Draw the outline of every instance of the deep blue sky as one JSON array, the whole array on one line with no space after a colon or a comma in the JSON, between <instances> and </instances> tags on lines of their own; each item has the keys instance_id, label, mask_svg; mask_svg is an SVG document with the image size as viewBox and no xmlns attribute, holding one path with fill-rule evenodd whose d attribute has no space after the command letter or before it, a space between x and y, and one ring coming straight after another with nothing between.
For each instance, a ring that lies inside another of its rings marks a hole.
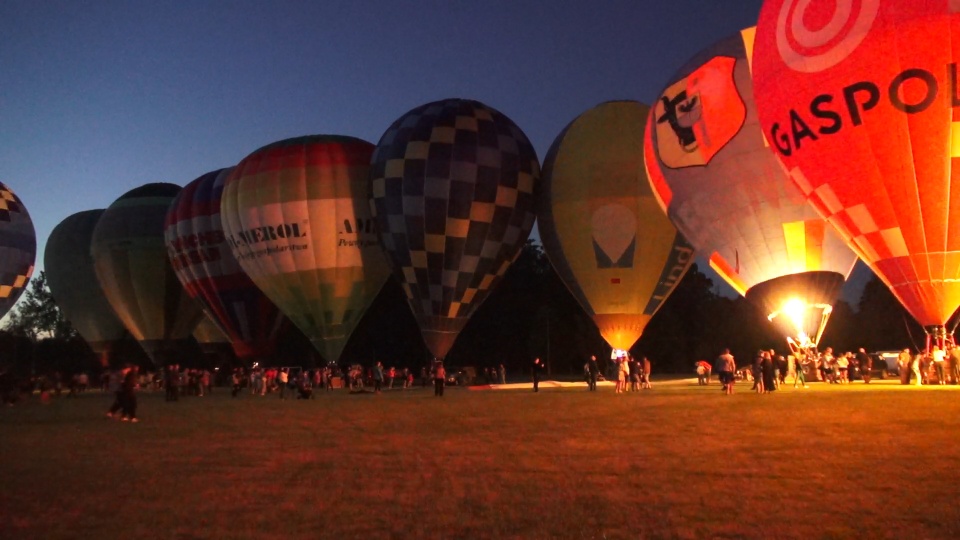
<instances>
[{"instance_id":1,"label":"deep blue sky","mask_svg":"<svg viewBox=\"0 0 960 540\"><path fill-rule=\"evenodd\" d=\"M755 23L762 0L448 1L359 0L355 1L42 1L4 0L0 5L0 178L20 196L36 223L40 264L47 235L60 220L77 211L105 207L126 191L148 182L163 181L183 185L205 172L234 164L260 146L282 138L318 133L353 135L375 143L389 124L412 107L441 98L462 97L480 100L510 116L528 135L542 159L552 140L571 119L598 103L618 98L650 102L676 68L701 48Z\"/></svg>"}]
</instances>

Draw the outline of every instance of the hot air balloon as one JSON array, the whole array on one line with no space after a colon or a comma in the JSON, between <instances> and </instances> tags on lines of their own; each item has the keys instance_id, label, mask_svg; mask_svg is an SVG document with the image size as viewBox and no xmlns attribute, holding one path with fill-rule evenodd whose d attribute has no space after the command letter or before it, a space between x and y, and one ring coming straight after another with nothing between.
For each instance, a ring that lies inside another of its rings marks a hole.
<instances>
[{"instance_id":1,"label":"hot air balloon","mask_svg":"<svg viewBox=\"0 0 960 540\"><path fill-rule=\"evenodd\" d=\"M33 272L36 253L36 237L32 221L21 201L5 184L0 183L0 319L10 310L23 292Z\"/></svg>"},{"instance_id":2,"label":"hot air balloon","mask_svg":"<svg viewBox=\"0 0 960 540\"><path fill-rule=\"evenodd\" d=\"M816 346L844 282L856 263L856 255L806 202L803 195L786 176L768 148L758 122L749 67L754 29L749 29L706 48L687 63L671 79L659 96L647 126L645 150L655 191L671 219L715 270L736 290L764 310L766 315L784 332L790 342L804 348Z\"/></svg>"},{"instance_id":3,"label":"hot air balloon","mask_svg":"<svg viewBox=\"0 0 960 540\"><path fill-rule=\"evenodd\" d=\"M115 201L101 216L94 229L91 242L91 252L97 277L110 304L124 325L158 366L169 360L165 356L180 351L203 316L200 305L190 298L175 275L164 244L164 222L167 210L181 188L169 183L152 183L131 190Z\"/></svg>"},{"instance_id":4,"label":"hot air balloon","mask_svg":"<svg viewBox=\"0 0 960 540\"><path fill-rule=\"evenodd\" d=\"M650 108L632 100L603 103L584 113L571 122L555 140L545 159L538 225L545 252L560 277L597 325L602 336L614 349L627 350L639 339L646 325L683 276L694 260L692 248L660 208L645 171L643 151L644 127Z\"/></svg>"},{"instance_id":5,"label":"hot air balloon","mask_svg":"<svg viewBox=\"0 0 960 540\"><path fill-rule=\"evenodd\" d=\"M221 222L221 198L226 180L234 168L225 168L202 175L184 187L171 205L166 215L165 242L174 271L190 296L202 304L205 311L229 339L238 358L246 359L262 359L275 353L277 339L285 319L276 306L270 301L244 272L231 250ZM197 338L203 344L204 336Z\"/></svg>"},{"instance_id":6,"label":"hot air balloon","mask_svg":"<svg viewBox=\"0 0 960 540\"><path fill-rule=\"evenodd\" d=\"M57 305L65 317L100 358L103 366L109 365L109 357L114 348L125 336L127 331L111 306L97 278L91 253L91 241L94 229L104 210L99 209L76 213L61 221L53 230L47 240L44 256L44 266L48 285Z\"/></svg>"},{"instance_id":7,"label":"hot air balloon","mask_svg":"<svg viewBox=\"0 0 960 540\"><path fill-rule=\"evenodd\" d=\"M813 0L809 2L769 0L763 5L757 31L753 76L763 131L792 179L820 214L838 231L930 335L943 337L943 326L960 304L960 231L954 226L960 215L960 180L954 167L960 154L957 73L960 45L949 37L960 32L960 7L953 1L873 0Z\"/></svg>"},{"instance_id":8,"label":"hot air balloon","mask_svg":"<svg viewBox=\"0 0 960 540\"><path fill-rule=\"evenodd\" d=\"M226 181L222 194L221 219L234 256L253 281L310 340L327 361L337 361L351 333L390 274L377 238L367 199L369 162L374 145L352 137L318 135L283 140L261 148L243 159Z\"/></svg>"},{"instance_id":9,"label":"hot air balloon","mask_svg":"<svg viewBox=\"0 0 960 540\"><path fill-rule=\"evenodd\" d=\"M534 188L539 176L539 164L534 150L524 133L505 115L479 102L460 99L451 99L425 104L403 115L388 128L380 140L371 165L372 200L381 237L395 276L400 279L430 352L438 358L444 358L470 316L496 286L525 243L534 222Z\"/></svg>"}]
</instances>

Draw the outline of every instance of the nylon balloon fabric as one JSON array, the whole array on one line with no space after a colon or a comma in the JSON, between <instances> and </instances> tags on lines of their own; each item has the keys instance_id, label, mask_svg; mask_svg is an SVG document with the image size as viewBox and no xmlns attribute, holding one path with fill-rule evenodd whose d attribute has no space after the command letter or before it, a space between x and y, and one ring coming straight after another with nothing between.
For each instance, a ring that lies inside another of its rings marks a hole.
<instances>
[{"instance_id":1,"label":"nylon balloon fabric","mask_svg":"<svg viewBox=\"0 0 960 540\"><path fill-rule=\"evenodd\" d=\"M798 306L792 319L779 319L791 337L816 341L857 258L846 242L825 223L781 168L768 146L758 121L750 69L754 29L747 29L707 47L680 68L657 97L647 128L645 150L657 196L671 219L717 272L738 292L748 297L775 318L788 301ZM796 329L800 310L810 315Z\"/></svg>"},{"instance_id":2,"label":"nylon balloon fabric","mask_svg":"<svg viewBox=\"0 0 960 540\"><path fill-rule=\"evenodd\" d=\"M165 244L175 272L190 296L201 303L208 317L229 340L237 357L244 359L263 359L275 354L277 340L286 319L275 305L244 272L231 250L221 221L221 201L226 179L234 171L232 167L206 173L185 186L170 206L165 218ZM219 337L208 328L200 335L195 334L199 343L216 342Z\"/></svg>"},{"instance_id":3,"label":"nylon balloon fabric","mask_svg":"<svg viewBox=\"0 0 960 540\"><path fill-rule=\"evenodd\" d=\"M447 99L419 106L397 119L383 134L371 161L372 202L381 238L395 276L400 280L430 352L438 358L444 358L471 315L497 285L526 241L534 222L534 193L540 174L538 158L527 137L513 121L491 107L470 99Z\"/></svg>"},{"instance_id":4,"label":"nylon balloon fabric","mask_svg":"<svg viewBox=\"0 0 960 540\"><path fill-rule=\"evenodd\" d=\"M352 332L389 276L389 270L378 240L368 201L368 173L373 144L353 137L315 135L279 141L255 151L241 161L226 181L222 195L221 221L233 254L245 272L261 290L310 340L327 361L337 361Z\"/></svg>"},{"instance_id":5,"label":"nylon balloon fabric","mask_svg":"<svg viewBox=\"0 0 960 540\"><path fill-rule=\"evenodd\" d=\"M36 237L32 220L20 199L4 184L0 182L0 317L4 316L13 306L24 291L33 272L36 255Z\"/></svg>"},{"instance_id":6,"label":"nylon balloon fabric","mask_svg":"<svg viewBox=\"0 0 960 540\"><path fill-rule=\"evenodd\" d=\"M206 354L218 354L225 347L229 348L232 347L231 341L216 321L209 315L205 314L192 334L203 352Z\"/></svg>"},{"instance_id":7,"label":"nylon balloon fabric","mask_svg":"<svg viewBox=\"0 0 960 540\"><path fill-rule=\"evenodd\" d=\"M105 210L97 209L77 213L67 217L54 228L47 240L44 255L44 266L47 283L57 305L65 317L89 345L94 352L101 355L105 366L109 363L108 355L119 341L123 339L127 331L110 304L97 277L91 251L91 243L94 229Z\"/></svg>"},{"instance_id":8,"label":"nylon balloon fabric","mask_svg":"<svg viewBox=\"0 0 960 540\"><path fill-rule=\"evenodd\" d=\"M960 58L960 4L954 1L878 0L769 0L764 3L757 26L754 80L762 129L791 178L816 209L852 247L921 325L943 326L960 304L960 188L960 113L957 84L957 63Z\"/></svg>"},{"instance_id":9,"label":"nylon balloon fabric","mask_svg":"<svg viewBox=\"0 0 960 540\"><path fill-rule=\"evenodd\" d=\"M646 105L631 101L617 101L602 104L585 112L572 121L555 140L545 159L538 217L538 226L546 254L560 277L587 313L593 318L605 340L615 349L627 350L640 338L647 324L685 274L694 259L693 249L661 209L648 179L644 163L643 148L644 125L651 109Z\"/></svg>"},{"instance_id":10,"label":"nylon balloon fabric","mask_svg":"<svg viewBox=\"0 0 960 540\"><path fill-rule=\"evenodd\" d=\"M201 306L189 296L180 283L169 260L164 242L164 224L168 208L181 189L178 185L166 183L151 183L131 190L119 198L106 209L95 226L91 242L91 252L98 281L117 315L155 364L162 365L176 360L175 355L185 346L203 315Z\"/></svg>"}]
</instances>

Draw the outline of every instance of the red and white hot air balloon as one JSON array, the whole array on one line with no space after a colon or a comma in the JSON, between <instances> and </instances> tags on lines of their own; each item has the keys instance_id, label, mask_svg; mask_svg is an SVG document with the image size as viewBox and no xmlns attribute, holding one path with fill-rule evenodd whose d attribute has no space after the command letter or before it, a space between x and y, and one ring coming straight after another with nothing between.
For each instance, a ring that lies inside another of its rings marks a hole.
<instances>
[{"instance_id":1,"label":"red and white hot air balloon","mask_svg":"<svg viewBox=\"0 0 960 540\"><path fill-rule=\"evenodd\" d=\"M763 131L792 179L822 216L837 230L915 318L935 337L945 337L943 326L960 305L960 229L950 225L960 219L960 98L957 87L957 62L960 57L960 41L950 38L960 34L960 3L948 0L767 0L762 9L758 25L753 63L755 93Z\"/></svg>"}]
</instances>

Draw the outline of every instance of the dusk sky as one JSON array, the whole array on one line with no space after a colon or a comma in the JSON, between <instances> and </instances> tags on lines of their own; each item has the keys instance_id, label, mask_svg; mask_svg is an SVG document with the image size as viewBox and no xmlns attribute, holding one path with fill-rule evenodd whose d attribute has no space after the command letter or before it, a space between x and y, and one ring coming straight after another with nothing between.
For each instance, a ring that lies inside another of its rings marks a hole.
<instances>
[{"instance_id":1,"label":"dusk sky","mask_svg":"<svg viewBox=\"0 0 960 540\"><path fill-rule=\"evenodd\" d=\"M631 99L649 103L681 63L714 41L755 24L762 0L706 0L500 1L469 2L384 0L303 2L227 1L3 1L0 12L0 179L20 196L37 226L39 270L47 236L58 222L77 211L106 207L125 192L144 183L161 181L184 185L205 172L234 164L259 147L280 139L309 134L348 134L376 143L389 124L407 111L426 102L452 97L477 99L505 113L527 133L542 160L554 137L577 115L605 100ZM845 298L856 302L859 293L846 291Z\"/></svg>"}]
</instances>

